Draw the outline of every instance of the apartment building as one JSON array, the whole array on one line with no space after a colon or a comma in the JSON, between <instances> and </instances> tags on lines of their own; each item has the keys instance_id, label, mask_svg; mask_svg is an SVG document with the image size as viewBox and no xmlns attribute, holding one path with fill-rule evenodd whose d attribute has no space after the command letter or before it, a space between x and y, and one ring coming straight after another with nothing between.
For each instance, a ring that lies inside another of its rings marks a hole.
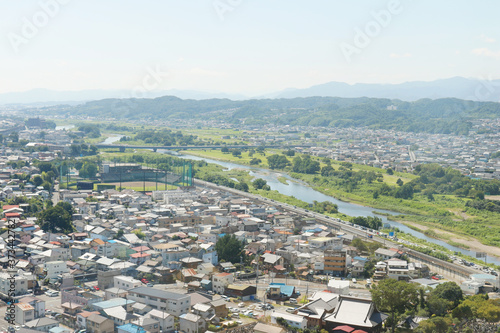
<instances>
[{"instance_id":1,"label":"apartment building","mask_svg":"<svg viewBox=\"0 0 500 333\"><path fill-rule=\"evenodd\" d=\"M191 305L191 297L186 294L181 294L170 292L148 287L138 287L129 290L128 299L148 305L155 309L166 311L168 313L177 317L184 313L188 313Z\"/></svg>"},{"instance_id":2,"label":"apartment building","mask_svg":"<svg viewBox=\"0 0 500 333\"><path fill-rule=\"evenodd\" d=\"M340 250L325 250L324 253L324 270L325 274L332 274L336 276L343 276L346 274L347 266L347 255L346 251Z\"/></svg>"},{"instance_id":3,"label":"apartment building","mask_svg":"<svg viewBox=\"0 0 500 333\"><path fill-rule=\"evenodd\" d=\"M234 281L234 275L231 273L217 273L219 274L214 274L212 277L212 289L215 293L222 294L223 294L225 290L228 285L233 283Z\"/></svg>"},{"instance_id":4,"label":"apartment building","mask_svg":"<svg viewBox=\"0 0 500 333\"><path fill-rule=\"evenodd\" d=\"M113 277L114 283L114 287L117 288L124 290L129 290L134 288L139 287L142 285L141 281L140 281L128 276L118 275L120 276L115 276Z\"/></svg>"}]
</instances>

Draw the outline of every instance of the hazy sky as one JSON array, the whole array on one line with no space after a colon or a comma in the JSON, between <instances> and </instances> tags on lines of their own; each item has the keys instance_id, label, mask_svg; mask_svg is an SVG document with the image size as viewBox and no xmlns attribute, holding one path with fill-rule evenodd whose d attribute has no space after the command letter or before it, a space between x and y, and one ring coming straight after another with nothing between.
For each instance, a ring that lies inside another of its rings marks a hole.
<instances>
[{"instance_id":1,"label":"hazy sky","mask_svg":"<svg viewBox=\"0 0 500 333\"><path fill-rule=\"evenodd\" d=\"M37 88L64 90L99 89L188 89L253 95L292 87L301 88L330 81L384 83L395 83L418 80L431 80L456 76L500 79L500 1L457 1L403 0L399 1L269 0L0 0L0 92L21 91Z\"/></svg>"}]
</instances>

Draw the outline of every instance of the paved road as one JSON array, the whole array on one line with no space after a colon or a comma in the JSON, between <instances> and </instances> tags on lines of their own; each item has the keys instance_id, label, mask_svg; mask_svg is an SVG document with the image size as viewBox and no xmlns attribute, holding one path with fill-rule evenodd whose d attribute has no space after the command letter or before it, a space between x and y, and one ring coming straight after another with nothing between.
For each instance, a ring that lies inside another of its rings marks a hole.
<instances>
[{"instance_id":1,"label":"paved road","mask_svg":"<svg viewBox=\"0 0 500 333\"><path fill-rule=\"evenodd\" d=\"M55 184L57 185L54 185L54 190L52 196L52 201L54 206L59 202L60 198L59 188L59 184Z\"/></svg>"},{"instance_id":2,"label":"paved road","mask_svg":"<svg viewBox=\"0 0 500 333\"><path fill-rule=\"evenodd\" d=\"M44 301L45 301L45 306L46 310L50 310L54 312L60 313L64 312L63 311L61 307L61 301L60 296L54 297L50 297L44 294L40 295L35 296ZM6 329L11 325L4 319L7 306L2 306L4 307L0 307L0 331L2 332L6 331Z\"/></svg>"}]
</instances>

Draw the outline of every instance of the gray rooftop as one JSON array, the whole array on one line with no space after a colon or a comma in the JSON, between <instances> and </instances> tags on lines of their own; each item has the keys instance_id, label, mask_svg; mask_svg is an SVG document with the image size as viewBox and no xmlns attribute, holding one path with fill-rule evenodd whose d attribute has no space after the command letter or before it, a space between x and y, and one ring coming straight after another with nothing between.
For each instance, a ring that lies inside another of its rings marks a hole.
<instances>
[{"instance_id":1,"label":"gray rooftop","mask_svg":"<svg viewBox=\"0 0 500 333\"><path fill-rule=\"evenodd\" d=\"M145 295L151 297L155 297L163 299L179 299L187 297L189 295L176 293L160 290L155 288L147 287L141 287L143 286L135 288L129 290L129 293L137 293L143 295Z\"/></svg>"}]
</instances>

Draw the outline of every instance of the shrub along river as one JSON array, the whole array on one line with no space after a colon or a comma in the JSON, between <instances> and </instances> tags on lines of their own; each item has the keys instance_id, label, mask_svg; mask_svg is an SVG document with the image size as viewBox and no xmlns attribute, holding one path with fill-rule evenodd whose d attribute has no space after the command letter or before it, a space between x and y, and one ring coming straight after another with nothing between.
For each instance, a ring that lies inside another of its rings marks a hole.
<instances>
[{"instance_id":1,"label":"shrub along river","mask_svg":"<svg viewBox=\"0 0 500 333\"><path fill-rule=\"evenodd\" d=\"M308 203L328 201L332 202L338 205L339 212L351 216L369 216L381 218L384 224L388 224L414 236L427 241L444 247L452 251L475 257L476 252L450 245L443 241L429 237L420 232L413 230L401 223L389 220L385 216L374 213L374 208L368 207L339 200L315 190L302 182L296 180L284 173L276 172L265 169L244 165L184 154L174 156L181 158L195 160L203 160L209 163L217 164L228 169L239 169L248 170L250 174L256 178L261 178L265 180L272 190L276 190L285 195L292 196ZM487 256L486 261L500 266L500 258L492 256ZM388 210L376 209L376 211L385 214L396 215L400 215L400 213ZM277 178L284 177L287 179L288 185L281 183Z\"/></svg>"}]
</instances>

